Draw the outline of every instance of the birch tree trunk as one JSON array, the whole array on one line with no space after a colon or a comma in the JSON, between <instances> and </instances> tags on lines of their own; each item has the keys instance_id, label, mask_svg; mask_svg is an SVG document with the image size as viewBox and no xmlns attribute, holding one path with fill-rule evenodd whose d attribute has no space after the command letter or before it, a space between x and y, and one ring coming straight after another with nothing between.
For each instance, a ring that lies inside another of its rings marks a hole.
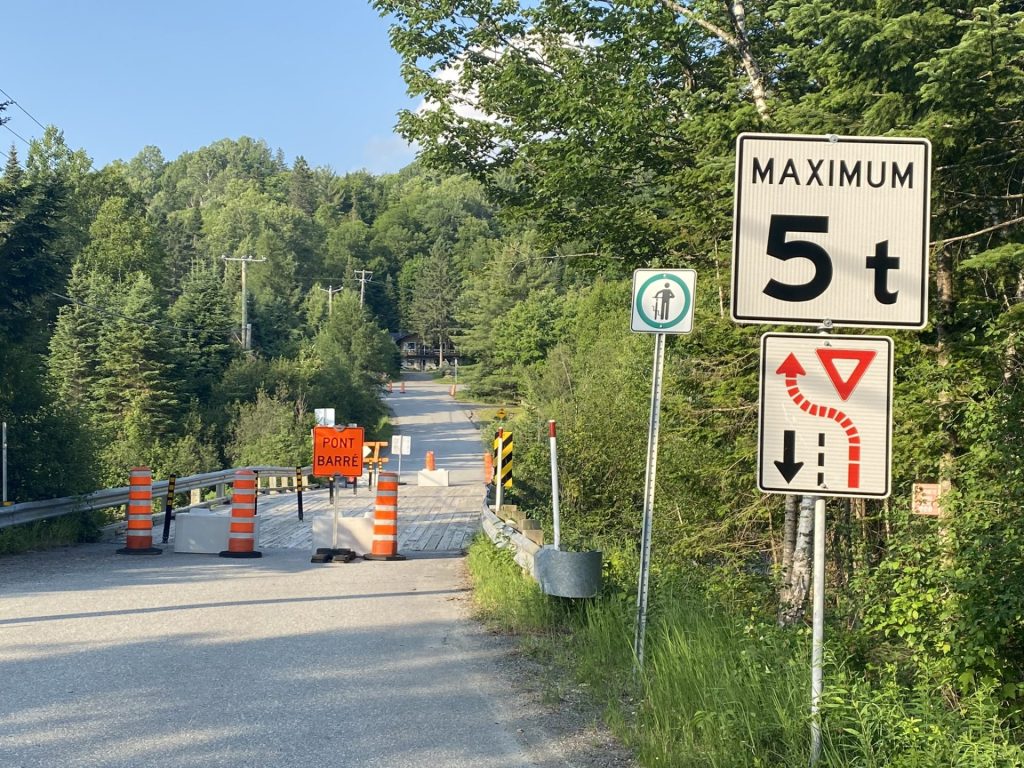
<instances>
[{"instance_id":1,"label":"birch tree trunk","mask_svg":"<svg viewBox=\"0 0 1024 768\"><path fill-rule=\"evenodd\" d=\"M800 502L798 523L789 581L781 596L778 622L781 627L792 626L804 618L806 602L810 587L813 532L814 508L816 496L803 496Z\"/></svg>"},{"instance_id":2,"label":"birch tree trunk","mask_svg":"<svg viewBox=\"0 0 1024 768\"><path fill-rule=\"evenodd\" d=\"M786 494L785 499L785 513L783 533L781 571L782 575L780 593L788 587L790 580L793 557L796 544L797 530L797 522L799 502L799 495Z\"/></svg>"}]
</instances>

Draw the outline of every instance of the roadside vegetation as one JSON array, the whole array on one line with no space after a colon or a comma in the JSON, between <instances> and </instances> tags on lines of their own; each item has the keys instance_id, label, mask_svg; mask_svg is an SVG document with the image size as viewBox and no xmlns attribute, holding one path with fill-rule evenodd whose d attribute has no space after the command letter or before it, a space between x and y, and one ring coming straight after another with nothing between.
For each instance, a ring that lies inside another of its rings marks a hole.
<instances>
[{"instance_id":1,"label":"roadside vegetation","mask_svg":"<svg viewBox=\"0 0 1024 768\"><path fill-rule=\"evenodd\" d=\"M780 631L771 614L746 611L726 584L701 583L686 575L659 579L645 642L645 668L634 677L632 648L636 608L630 585L610 579L599 598L576 602L544 596L536 583L513 562L510 554L481 536L473 544L468 559L479 617L495 630L512 635L521 649L547 667L545 700L557 707L566 686L585 690L591 703L603 708L607 722L621 740L635 750L641 765L690 768L806 767L811 733L808 708L810 633ZM826 666L826 695L823 704L823 766L869 768L1007 768L1024 765L1019 724L1006 721L991 690L978 689L954 703L929 679L904 680L892 665L865 673L847 660L830 653Z\"/></svg>"},{"instance_id":2,"label":"roadside vegetation","mask_svg":"<svg viewBox=\"0 0 1024 768\"><path fill-rule=\"evenodd\" d=\"M159 478L244 463L306 464L313 407L336 407L338 419L378 429L386 415L380 396L386 377L398 375L399 354L387 332L414 331L430 345L456 344L465 396L506 409L506 420L485 422L485 445L499 426L515 434L515 485L507 498L552 530L547 421L558 422L563 546L604 551L606 593L583 606L551 603L518 576L502 553L472 553L483 608L607 703L608 718L649 766L799 766L807 760L808 618L811 507L807 499L761 494L756 484L760 326L737 326L729 317L735 142L739 132L927 137L932 146L929 323L922 331L896 331L892 497L828 501L825 760L835 766L1024 766L1024 354L1024 10L1019 2L786 0L745 3L373 0L389 21L409 86L426 104L399 117L400 131L422 149L419 161L396 175L336 174L242 136L165 159L154 146L99 170L53 126L24 153L11 146L0 185L0 417L9 424L10 499L63 496L123 483L129 466L147 462ZM629 332L630 274L637 267L687 267L698 271L693 334L667 342L654 528L648 663L636 684L630 668L653 341ZM922 481L945 487L940 518L914 514L911 488ZM93 525L73 521L35 528L42 542L90 537ZM246 315L252 335L241 333L241 263L247 257ZM0 531L0 551L25 544L26 531Z\"/></svg>"}]
</instances>

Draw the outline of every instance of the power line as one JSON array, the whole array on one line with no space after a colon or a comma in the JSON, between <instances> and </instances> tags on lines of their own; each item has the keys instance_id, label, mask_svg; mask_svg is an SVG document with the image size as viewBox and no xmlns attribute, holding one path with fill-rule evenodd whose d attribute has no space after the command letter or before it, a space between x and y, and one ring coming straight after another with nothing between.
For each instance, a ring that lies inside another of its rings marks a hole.
<instances>
[{"instance_id":1,"label":"power line","mask_svg":"<svg viewBox=\"0 0 1024 768\"><path fill-rule=\"evenodd\" d=\"M6 123L2 126L19 139L24 142L27 146L31 146L30 142L18 133L11 128Z\"/></svg>"},{"instance_id":2,"label":"power line","mask_svg":"<svg viewBox=\"0 0 1024 768\"><path fill-rule=\"evenodd\" d=\"M0 89L0 92L41 128L45 131L45 126L31 114L16 100L12 96L2 89Z\"/></svg>"}]
</instances>

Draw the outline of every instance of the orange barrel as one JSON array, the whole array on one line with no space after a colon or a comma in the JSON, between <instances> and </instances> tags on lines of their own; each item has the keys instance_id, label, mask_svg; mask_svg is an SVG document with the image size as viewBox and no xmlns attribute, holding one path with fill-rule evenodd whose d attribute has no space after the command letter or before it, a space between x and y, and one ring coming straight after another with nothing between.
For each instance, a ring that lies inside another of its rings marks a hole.
<instances>
[{"instance_id":1,"label":"orange barrel","mask_svg":"<svg viewBox=\"0 0 1024 768\"><path fill-rule=\"evenodd\" d=\"M404 556L398 554L397 531L398 476L396 472L382 471L378 477L373 530L372 552L363 556L368 560L405 560Z\"/></svg>"},{"instance_id":2,"label":"orange barrel","mask_svg":"<svg viewBox=\"0 0 1024 768\"><path fill-rule=\"evenodd\" d=\"M455 385L451 385L449 389L449 393L451 397L454 397L456 393L456 389Z\"/></svg>"},{"instance_id":3,"label":"orange barrel","mask_svg":"<svg viewBox=\"0 0 1024 768\"><path fill-rule=\"evenodd\" d=\"M146 555L162 554L162 549L152 546L152 471L147 467L135 467L130 472L129 499L127 509L127 527L126 546L116 551L121 554Z\"/></svg>"},{"instance_id":4,"label":"orange barrel","mask_svg":"<svg viewBox=\"0 0 1024 768\"><path fill-rule=\"evenodd\" d=\"M387 381L387 392L392 394L393 390L393 383L389 381L388 383Z\"/></svg>"},{"instance_id":5,"label":"orange barrel","mask_svg":"<svg viewBox=\"0 0 1024 768\"><path fill-rule=\"evenodd\" d=\"M484 484L489 485L493 481L494 475L494 462L493 455L489 452L483 452L484 468Z\"/></svg>"},{"instance_id":6,"label":"orange barrel","mask_svg":"<svg viewBox=\"0 0 1024 768\"><path fill-rule=\"evenodd\" d=\"M232 505L228 537L228 549L219 553L220 557L239 558L258 558L263 555L255 549L256 473L252 470L242 469L236 472L233 484Z\"/></svg>"},{"instance_id":7,"label":"orange barrel","mask_svg":"<svg viewBox=\"0 0 1024 768\"><path fill-rule=\"evenodd\" d=\"M427 451L425 458L425 469L428 471L433 471L436 469L435 460L435 456L433 451Z\"/></svg>"}]
</instances>

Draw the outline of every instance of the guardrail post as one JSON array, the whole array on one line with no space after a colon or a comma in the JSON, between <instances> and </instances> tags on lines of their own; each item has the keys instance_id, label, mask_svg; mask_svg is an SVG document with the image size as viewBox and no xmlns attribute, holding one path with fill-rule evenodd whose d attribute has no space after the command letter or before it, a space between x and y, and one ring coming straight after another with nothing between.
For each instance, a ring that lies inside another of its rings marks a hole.
<instances>
[{"instance_id":1,"label":"guardrail post","mask_svg":"<svg viewBox=\"0 0 1024 768\"><path fill-rule=\"evenodd\" d=\"M175 473L168 476L167 492L165 500L163 529L162 538L162 543L166 544L169 540L170 526L174 510L174 500L176 477Z\"/></svg>"}]
</instances>

